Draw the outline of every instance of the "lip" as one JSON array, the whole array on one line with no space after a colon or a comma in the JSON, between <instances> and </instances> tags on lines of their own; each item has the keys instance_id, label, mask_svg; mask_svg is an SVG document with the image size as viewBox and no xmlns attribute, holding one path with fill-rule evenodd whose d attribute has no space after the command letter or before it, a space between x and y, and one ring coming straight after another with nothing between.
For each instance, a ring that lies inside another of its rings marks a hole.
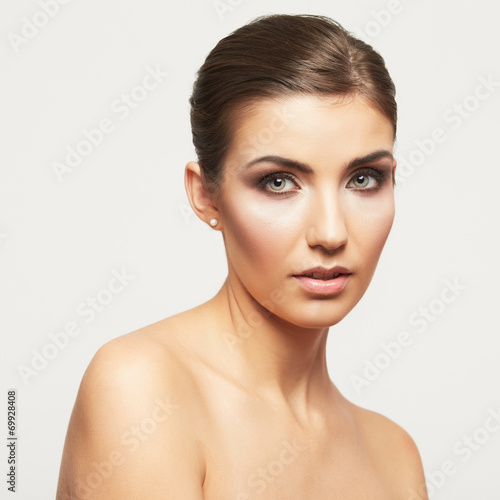
<instances>
[{"instance_id":1,"label":"lip","mask_svg":"<svg viewBox=\"0 0 500 500\"><path fill-rule=\"evenodd\" d=\"M350 270L342 266L336 266L332 268L326 268L319 266L304 271L299 274L292 275L300 284L305 290L315 294L338 294L344 289L348 282L352 273ZM339 276L326 279L335 274ZM314 273L315 277L309 276L308 275L313 275Z\"/></svg>"}]
</instances>

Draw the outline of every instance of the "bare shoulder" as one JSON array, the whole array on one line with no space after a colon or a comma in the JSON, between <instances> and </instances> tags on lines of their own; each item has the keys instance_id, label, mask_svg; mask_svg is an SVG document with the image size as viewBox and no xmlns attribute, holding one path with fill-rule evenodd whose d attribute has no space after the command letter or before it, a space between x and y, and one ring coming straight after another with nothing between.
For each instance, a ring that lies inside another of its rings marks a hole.
<instances>
[{"instance_id":1,"label":"bare shoulder","mask_svg":"<svg viewBox=\"0 0 500 500\"><path fill-rule=\"evenodd\" d=\"M185 395L195 390L194 380L175 340L176 333L170 323L160 322L119 337L104 344L95 354L83 376L75 408L76 412L90 405L98 407L105 404L127 409L127 415L144 412L139 408L153 405L158 399L165 398L178 401L186 399ZM158 335L159 329L163 335Z\"/></svg>"},{"instance_id":2,"label":"bare shoulder","mask_svg":"<svg viewBox=\"0 0 500 500\"><path fill-rule=\"evenodd\" d=\"M125 381L132 383L132 387L149 381L153 389L171 382L176 378L189 375L183 364L175 341L176 333L170 323L163 321L145 327L112 340L100 347L91 361L82 380L83 387L89 383L95 382L113 384ZM123 376L127 380L120 380Z\"/></svg>"},{"instance_id":3,"label":"bare shoulder","mask_svg":"<svg viewBox=\"0 0 500 500\"><path fill-rule=\"evenodd\" d=\"M397 498L420 500L427 500L428 496L425 486L425 478L420 454L417 446L411 435L395 422L379 413L366 409L350 403L354 416L363 435L377 463L383 464L384 473L389 477Z\"/></svg>"},{"instance_id":4,"label":"bare shoulder","mask_svg":"<svg viewBox=\"0 0 500 500\"><path fill-rule=\"evenodd\" d=\"M94 356L82 379L68 429L61 467L57 499L76 498L103 499L108 498L180 498L202 498L202 485L204 473L204 461L198 439L198 421L196 409L196 385L176 349L174 341L160 341L154 330L160 325L156 324L117 338L103 345ZM144 480L155 476L154 482Z\"/></svg>"}]
</instances>

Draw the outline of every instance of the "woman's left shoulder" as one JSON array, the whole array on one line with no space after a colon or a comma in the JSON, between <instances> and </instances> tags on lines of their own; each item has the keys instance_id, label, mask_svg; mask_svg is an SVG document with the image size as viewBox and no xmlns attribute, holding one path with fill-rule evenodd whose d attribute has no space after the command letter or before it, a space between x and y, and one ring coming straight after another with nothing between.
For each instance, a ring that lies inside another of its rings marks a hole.
<instances>
[{"instance_id":1,"label":"woman's left shoulder","mask_svg":"<svg viewBox=\"0 0 500 500\"><path fill-rule=\"evenodd\" d=\"M351 403L354 417L362 434L378 463L382 464L389 477L396 482L395 487L398 497L419 500L427 500L428 498L425 486L425 478L420 454L417 446L410 434L397 423L380 413L360 407Z\"/></svg>"}]
</instances>

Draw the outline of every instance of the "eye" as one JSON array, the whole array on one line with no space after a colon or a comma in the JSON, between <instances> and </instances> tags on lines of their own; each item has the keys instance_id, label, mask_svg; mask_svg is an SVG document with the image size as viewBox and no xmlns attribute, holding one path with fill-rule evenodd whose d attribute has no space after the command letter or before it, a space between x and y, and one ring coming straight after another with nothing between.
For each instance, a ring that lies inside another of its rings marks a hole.
<instances>
[{"instance_id":1,"label":"eye","mask_svg":"<svg viewBox=\"0 0 500 500\"><path fill-rule=\"evenodd\" d=\"M286 189L287 184L289 185L293 184L297 185L293 176L289 174L285 173L272 173L266 175L262 177L258 184L259 188L269 192L269 191L280 194L283 193L287 193L293 189Z\"/></svg>"},{"instance_id":2,"label":"eye","mask_svg":"<svg viewBox=\"0 0 500 500\"><path fill-rule=\"evenodd\" d=\"M376 190L381 187L386 179L386 173L377 169L371 168L357 171L351 179L347 185L347 187L353 187L359 190L365 190L367 191Z\"/></svg>"}]
</instances>

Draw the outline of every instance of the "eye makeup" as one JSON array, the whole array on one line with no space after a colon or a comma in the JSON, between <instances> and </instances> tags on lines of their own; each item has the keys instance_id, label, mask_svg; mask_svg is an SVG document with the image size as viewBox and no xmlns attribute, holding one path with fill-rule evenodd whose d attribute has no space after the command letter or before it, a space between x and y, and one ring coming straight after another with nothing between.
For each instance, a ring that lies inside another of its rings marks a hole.
<instances>
[{"instance_id":1,"label":"eye makeup","mask_svg":"<svg viewBox=\"0 0 500 500\"><path fill-rule=\"evenodd\" d=\"M388 176L388 169L382 169L371 167L366 167L355 171L350 178L346 186L347 188L362 192L372 192L377 191L386 183ZM266 187L272 182L278 180L289 181L298 186L298 183L295 176L287 172L272 172L262 176L257 182L257 187L263 191L281 196L301 189L288 189L276 190ZM360 178L371 179L372 181L367 187L365 186L358 187L353 184L355 180ZM288 183L283 181L282 185L286 185Z\"/></svg>"}]
</instances>

